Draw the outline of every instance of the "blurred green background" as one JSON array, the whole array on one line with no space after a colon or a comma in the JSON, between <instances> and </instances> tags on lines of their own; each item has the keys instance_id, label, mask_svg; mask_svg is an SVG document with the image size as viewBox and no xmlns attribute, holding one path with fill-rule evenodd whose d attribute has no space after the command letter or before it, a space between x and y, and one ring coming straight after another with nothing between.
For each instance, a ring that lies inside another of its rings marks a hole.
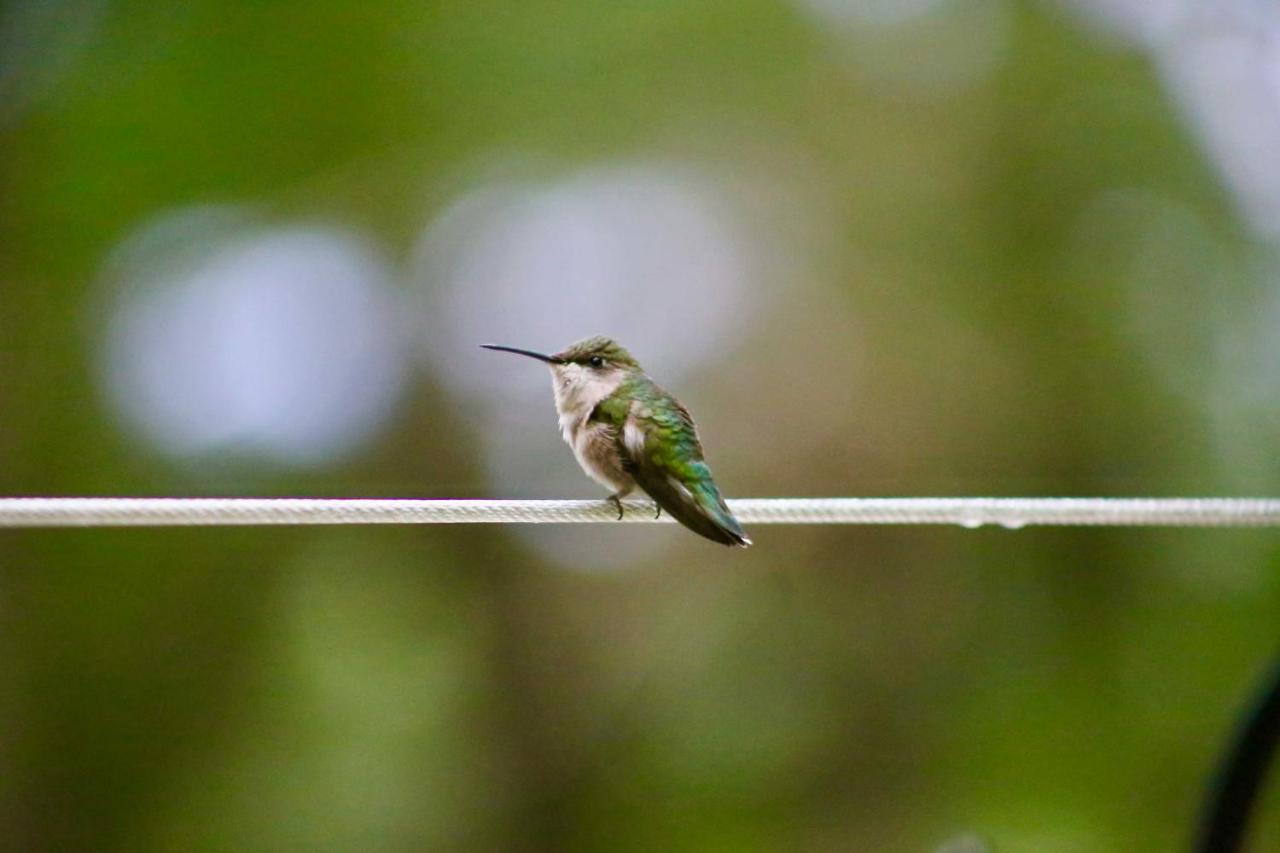
<instances>
[{"instance_id":1,"label":"blurred green background","mask_svg":"<svg viewBox=\"0 0 1280 853\"><path fill-rule=\"evenodd\" d=\"M559 441L545 370L475 348L486 341L551 350L590 334L612 333L694 411L720 484L730 496L1277 494L1280 404L1280 14L1270 3L1125 0L715 0L711 2L159 2L22 0L0 4L0 494L602 497ZM8 850L928 850L970 834L1003 851L1166 851L1187 844L1215 756L1276 644L1280 557L1272 531L756 527L750 552L724 550L674 526L0 531L0 848ZM1261 803L1256 850L1280 847L1280 795Z\"/></svg>"}]
</instances>

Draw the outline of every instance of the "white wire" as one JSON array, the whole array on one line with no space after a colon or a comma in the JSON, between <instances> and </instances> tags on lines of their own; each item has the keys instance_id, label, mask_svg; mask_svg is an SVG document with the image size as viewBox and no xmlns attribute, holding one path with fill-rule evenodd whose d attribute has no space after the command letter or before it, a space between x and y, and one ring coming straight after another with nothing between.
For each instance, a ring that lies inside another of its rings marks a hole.
<instances>
[{"instance_id":1,"label":"white wire","mask_svg":"<svg viewBox=\"0 0 1280 853\"><path fill-rule=\"evenodd\" d=\"M617 510L603 500L468 500L400 499L0 497L0 527L92 527L440 523L560 523L617 522ZM777 498L729 500L730 507L743 524L956 524L968 527L995 525L1012 528L1034 525L1253 527L1280 525L1280 498L979 498ZM655 519L655 505L646 501L626 501L623 522L671 522L668 513Z\"/></svg>"}]
</instances>

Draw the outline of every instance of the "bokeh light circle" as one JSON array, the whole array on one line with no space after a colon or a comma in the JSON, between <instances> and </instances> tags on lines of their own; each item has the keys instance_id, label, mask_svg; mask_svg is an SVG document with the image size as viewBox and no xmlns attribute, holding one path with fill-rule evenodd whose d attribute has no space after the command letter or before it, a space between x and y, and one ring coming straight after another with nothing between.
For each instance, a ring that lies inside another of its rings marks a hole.
<instances>
[{"instance_id":1,"label":"bokeh light circle","mask_svg":"<svg viewBox=\"0 0 1280 853\"><path fill-rule=\"evenodd\" d=\"M368 242L342 229L316 226L264 227L238 211L213 207L166 214L125 241L107 264L109 326L104 344L104 383L109 400L125 422L148 442L177 458L229 453L305 466L337 459L363 442L387 419L401 393L406 371L388 265Z\"/></svg>"}]
</instances>

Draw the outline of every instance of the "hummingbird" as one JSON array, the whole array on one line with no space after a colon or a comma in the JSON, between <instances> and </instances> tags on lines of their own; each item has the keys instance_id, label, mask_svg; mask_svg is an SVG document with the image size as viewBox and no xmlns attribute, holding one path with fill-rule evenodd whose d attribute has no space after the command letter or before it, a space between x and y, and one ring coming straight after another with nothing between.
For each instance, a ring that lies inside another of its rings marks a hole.
<instances>
[{"instance_id":1,"label":"hummingbird","mask_svg":"<svg viewBox=\"0 0 1280 853\"><path fill-rule=\"evenodd\" d=\"M483 348L526 356L546 363L551 371L560 431L586 475L613 491L609 498L623 518L622 500L638 486L656 502L659 516L663 509L690 530L718 543L746 548L752 544L726 505L707 465L694 422L684 406L647 376L634 357L614 340L599 335L575 343L553 355L508 346L485 344Z\"/></svg>"}]
</instances>

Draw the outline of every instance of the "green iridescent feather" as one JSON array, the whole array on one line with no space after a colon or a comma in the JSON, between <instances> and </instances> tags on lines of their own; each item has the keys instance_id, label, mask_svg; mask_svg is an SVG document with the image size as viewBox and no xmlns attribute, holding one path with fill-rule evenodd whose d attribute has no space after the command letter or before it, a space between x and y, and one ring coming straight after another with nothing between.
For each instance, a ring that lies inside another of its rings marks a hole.
<instances>
[{"instance_id":1,"label":"green iridescent feather","mask_svg":"<svg viewBox=\"0 0 1280 853\"><path fill-rule=\"evenodd\" d=\"M626 379L612 395L597 405L592 417L613 427L625 467L639 485L665 511L694 531L717 542L733 545L748 545L750 541L730 512L714 482L693 422L687 411L674 397L637 371ZM637 453L626 445L625 426L630 417L646 436L642 451Z\"/></svg>"}]
</instances>

